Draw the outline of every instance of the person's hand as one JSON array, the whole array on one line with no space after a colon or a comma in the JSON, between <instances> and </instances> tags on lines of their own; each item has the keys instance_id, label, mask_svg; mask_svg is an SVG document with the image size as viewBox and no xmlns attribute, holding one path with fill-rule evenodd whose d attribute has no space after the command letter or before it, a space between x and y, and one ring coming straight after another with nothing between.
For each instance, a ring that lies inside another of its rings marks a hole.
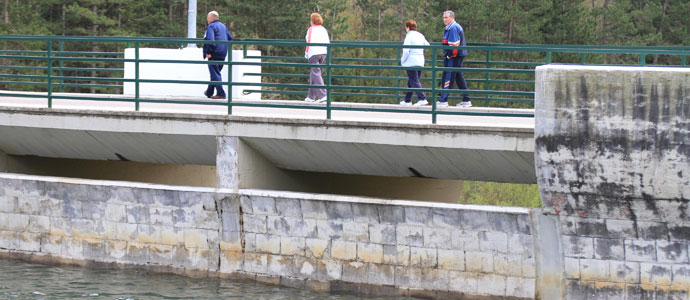
<instances>
[{"instance_id":1,"label":"person's hand","mask_svg":"<svg viewBox=\"0 0 690 300\"><path fill-rule=\"evenodd\" d=\"M211 58L211 54L206 54L206 58L209 59Z\"/></svg>"}]
</instances>

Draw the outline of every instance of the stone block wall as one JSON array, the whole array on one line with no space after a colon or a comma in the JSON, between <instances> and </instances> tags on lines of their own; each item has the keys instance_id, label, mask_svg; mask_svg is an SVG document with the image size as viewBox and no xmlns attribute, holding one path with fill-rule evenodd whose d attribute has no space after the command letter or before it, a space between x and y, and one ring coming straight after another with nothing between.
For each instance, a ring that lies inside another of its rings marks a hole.
<instances>
[{"instance_id":1,"label":"stone block wall","mask_svg":"<svg viewBox=\"0 0 690 300\"><path fill-rule=\"evenodd\" d=\"M690 161L688 157L690 153L690 70L679 68L545 66L537 68L535 156L539 187L544 207L559 217L563 263L564 299L582 299L594 297L603 299L690 299L690 259L688 255L690 238Z\"/></svg>"},{"instance_id":2,"label":"stone block wall","mask_svg":"<svg viewBox=\"0 0 690 300\"><path fill-rule=\"evenodd\" d=\"M451 205L426 204L419 206L405 202L377 201L361 202L347 202L334 198L326 200L301 198L297 196L279 197L258 193L241 195L242 220L245 247L244 266L237 266L237 271L288 278L298 278L326 282L338 282L389 287L391 294L413 294L426 290L440 293L534 298L535 271L529 215L525 211L515 212L495 211Z\"/></svg>"},{"instance_id":3,"label":"stone block wall","mask_svg":"<svg viewBox=\"0 0 690 300\"><path fill-rule=\"evenodd\" d=\"M0 256L32 258L43 261L88 264L134 265L161 271L251 279L302 288L393 295L417 295L441 299L449 295L533 299L535 292L535 262L529 212L524 209L495 208L303 194L245 190L238 193L207 188L188 188L0 174Z\"/></svg>"}]
</instances>

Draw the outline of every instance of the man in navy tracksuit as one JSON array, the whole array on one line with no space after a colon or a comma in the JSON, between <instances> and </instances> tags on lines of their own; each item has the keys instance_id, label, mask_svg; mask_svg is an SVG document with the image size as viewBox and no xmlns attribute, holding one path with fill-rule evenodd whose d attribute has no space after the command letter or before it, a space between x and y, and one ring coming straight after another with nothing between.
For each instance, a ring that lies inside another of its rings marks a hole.
<instances>
[{"instance_id":1,"label":"man in navy tracksuit","mask_svg":"<svg viewBox=\"0 0 690 300\"><path fill-rule=\"evenodd\" d=\"M235 40L224 24L219 21L219 14L215 11L210 11L207 16L208 27L207 27L204 40L219 41L230 41ZM210 61L225 61L228 50L228 44L209 44L211 43L203 45L203 56ZM222 85L212 85L214 84L208 86L207 90L203 93L209 98L216 99L225 99L226 95ZM211 81L222 81L221 72L223 65L221 64L209 64L208 67L210 73ZM214 89L218 91L214 97Z\"/></svg>"},{"instance_id":2,"label":"man in navy tracksuit","mask_svg":"<svg viewBox=\"0 0 690 300\"><path fill-rule=\"evenodd\" d=\"M455 21L455 16L453 11L448 10L443 13L443 20L446 25L442 42L443 46L466 46L466 41L462 27ZM467 49L444 49L444 67L457 68L462 68L464 59L467 55ZM461 71L445 71L443 74L443 89L451 89L455 81L460 89L467 89L467 84ZM471 107L470 98L468 94L463 94L463 100L457 105L461 107ZM439 101L438 106L448 106L448 93L443 93Z\"/></svg>"}]
</instances>

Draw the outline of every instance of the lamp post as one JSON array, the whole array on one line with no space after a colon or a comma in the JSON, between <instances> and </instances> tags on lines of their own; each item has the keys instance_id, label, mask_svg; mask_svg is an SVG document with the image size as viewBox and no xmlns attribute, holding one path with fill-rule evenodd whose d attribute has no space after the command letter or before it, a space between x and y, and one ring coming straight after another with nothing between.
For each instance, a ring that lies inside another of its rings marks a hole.
<instances>
[{"instance_id":1,"label":"lamp post","mask_svg":"<svg viewBox=\"0 0 690 300\"><path fill-rule=\"evenodd\" d=\"M188 33L187 37L191 39L197 38L196 37L196 27L197 5L197 1L195 0L189 0L188 21ZM189 42L188 47L196 47L196 44L190 43Z\"/></svg>"}]
</instances>

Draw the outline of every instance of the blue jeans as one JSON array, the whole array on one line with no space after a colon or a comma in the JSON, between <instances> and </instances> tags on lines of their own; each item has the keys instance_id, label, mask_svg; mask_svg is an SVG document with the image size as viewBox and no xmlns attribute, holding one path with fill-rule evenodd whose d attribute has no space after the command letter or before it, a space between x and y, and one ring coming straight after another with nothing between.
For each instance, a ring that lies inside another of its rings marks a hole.
<instances>
[{"instance_id":1,"label":"blue jeans","mask_svg":"<svg viewBox=\"0 0 690 300\"><path fill-rule=\"evenodd\" d=\"M422 88L422 86L420 82L421 70L406 70L408 77L408 85L407 83L408 88ZM412 96L413 96L413 92L407 92L405 98L405 102L411 102ZM420 100L426 100L426 98L423 92L416 92L419 101Z\"/></svg>"},{"instance_id":2,"label":"blue jeans","mask_svg":"<svg viewBox=\"0 0 690 300\"><path fill-rule=\"evenodd\" d=\"M464 78L462 71L458 71L456 72L443 72L443 89L452 89L453 83L457 83L459 89L468 89L467 84ZM452 58L444 58L444 67L457 68L459 69L463 67L463 63L464 57L456 57ZM438 102L447 102L448 98L448 93L443 93L440 98ZM463 101L470 101L470 98L468 94L462 94L463 98L462 102Z\"/></svg>"},{"instance_id":3,"label":"blue jeans","mask_svg":"<svg viewBox=\"0 0 690 300\"><path fill-rule=\"evenodd\" d=\"M211 81L216 81L221 82L222 80L221 71L224 65L220 64L209 64L208 67L210 75ZM214 89L217 90L217 96L227 97L222 85L217 85L209 84L206 93L207 97L210 97L214 95ZM225 61L223 60L212 59L212 58L208 61Z\"/></svg>"}]
</instances>

